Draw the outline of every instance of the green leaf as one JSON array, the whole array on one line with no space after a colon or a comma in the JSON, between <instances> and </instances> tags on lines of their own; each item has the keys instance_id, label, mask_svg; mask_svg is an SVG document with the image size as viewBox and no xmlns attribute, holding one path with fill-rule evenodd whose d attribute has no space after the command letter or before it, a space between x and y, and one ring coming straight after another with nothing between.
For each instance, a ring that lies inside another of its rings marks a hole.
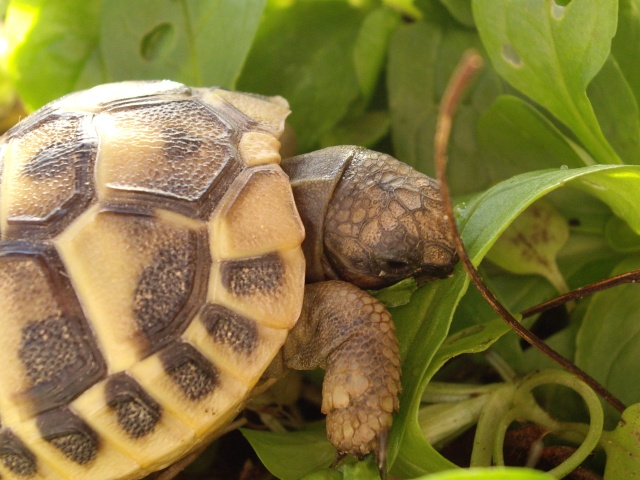
<instances>
[{"instance_id":1,"label":"green leaf","mask_svg":"<svg viewBox=\"0 0 640 480\"><path fill-rule=\"evenodd\" d=\"M640 397L640 376L637 353L640 349L640 311L637 307L638 286L633 284L618 286L594 295L583 319L577 336L575 363L599 381L624 403L635 403ZM611 274L614 275L640 268L640 256L631 256L621 262ZM609 424L617 418L617 414L607 409Z\"/></svg>"},{"instance_id":2,"label":"green leaf","mask_svg":"<svg viewBox=\"0 0 640 480\"><path fill-rule=\"evenodd\" d=\"M630 203L627 199L640 173L640 169L633 166L618 166L614 168L601 165L572 169L560 169L526 173L504 181L479 195L460 207L461 213L460 227L464 234L463 238L472 260L483 258L493 241L505 229L509 222L499 213L508 208L509 214L515 216L508 219L510 221L536 199L570 181L572 187L591 188L591 192L607 203L613 208L617 208L631 219L639 221L640 212L630 210ZM601 193L607 189L599 187L601 183L608 184L615 183L625 187L623 191L607 192L606 196ZM621 185L620 178L630 179L629 185Z\"/></svg>"},{"instance_id":3,"label":"green leaf","mask_svg":"<svg viewBox=\"0 0 640 480\"><path fill-rule=\"evenodd\" d=\"M378 83L386 55L390 36L400 22L399 15L395 11L384 8L380 8L371 12L363 21L354 46L353 56L356 75L363 97L367 101L371 98Z\"/></svg>"},{"instance_id":4,"label":"green leaf","mask_svg":"<svg viewBox=\"0 0 640 480\"><path fill-rule=\"evenodd\" d=\"M440 0L440 2L458 22L467 27L475 28L471 4L471 0Z\"/></svg>"},{"instance_id":5,"label":"green leaf","mask_svg":"<svg viewBox=\"0 0 640 480\"><path fill-rule=\"evenodd\" d=\"M417 419L423 391L434 373L429 367L439 347L446 338L452 315L459 300L467 286L468 279L459 265L455 276L451 279L435 281L418 290L409 304L391 310L401 350L401 354L404 358L403 365L401 408L394 420L389 443L388 459L394 475L404 478L408 478L429 472L455 468L454 464L442 457L425 439Z\"/></svg>"},{"instance_id":6,"label":"green leaf","mask_svg":"<svg viewBox=\"0 0 640 480\"><path fill-rule=\"evenodd\" d=\"M389 460L395 475L408 477L453 468L452 464L433 449L425 440L416 419L424 389L441 365L436 354L446 338L453 313L467 285L467 279L460 264L453 278L432 283L416 292L411 303L392 310L403 359L403 392L400 411L396 417L390 441ZM517 216L536 200L553 190L570 182L574 183L579 179L640 171L640 167L595 165L578 169L561 169L527 173L505 181L493 187L461 207L460 231L467 250L473 263L477 265L498 237ZM488 328L479 333L486 332L486 340L491 343L499 334Z\"/></svg>"},{"instance_id":7,"label":"green leaf","mask_svg":"<svg viewBox=\"0 0 640 480\"><path fill-rule=\"evenodd\" d=\"M509 83L544 107L569 127L596 160L601 163L621 163L620 159L604 137L586 93L587 86L601 68L609 54L611 41L616 29L618 0L603 0L596 2L585 0L573 0L565 6L554 0L501 0L485 1L473 0L473 10L478 30L494 67Z\"/></svg>"},{"instance_id":8,"label":"green leaf","mask_svg":"<svg viewBox=\"0 0 640 480\"><path fill-rule=\"evenodd\" d=\"M343 474L343 480L379 480L380 476L376 465L373 456L369 456L365 461L357 462L350 464L346 464L340 468Z\"/></svg>"},{"instance_id":9,"label":"green leaf","mask_svg":"<svg viewBox=\"0 0 640 480\"><path fill-rule=\"evenodd\" d=\"M396 157L431 176L436 176L433 161L433 142L438 109L447 82L463 52L470 48L482 49L477 33L453 24L441 25L430 22L418 22L400 26L391 38L387 71L387 83L392 123L392 138ZM453 123L453 133L449 147L449 187L457 194L474 193L490 184L489 171L477 143L476 126L482 113L503 89L503 84L492 68L485 68L480 74L464 101L459 105Z\"/></svg>"},{"instance_id":10,"label":"green leaf","mask_svg":"<svg viewBox=\"0 0 640 480\"><path fill-rule=\"evenodd\" d=\"M343 480L343 474L337 470L333 469L324 469L308 474L301 478L301 480Z\"/></svg>"},{"instance_id":11,"label":"green leaf","mask_svg":"<svg viewBox=\"0 0 640 480\"><path fill-rule=\"evenodd\" d=\"M554 477L544 472L529 469L510 467L494 467L492 468L474 468L462 470L449 471L420 477L413 480L552 480Z\"/></svg>"},{"instance_id":12,"label":"green leaf","mask_svg":"<svg viewBox=\"0 0 640 480\"><path fill-rule=\"evenodd\" d=\"M370 292L381 302L388 308L398 307L407 304L418 287L414 278L408 278L384 289L374 292Z\"/></svg>"},{"instance_id":13,"label":"green leaf","mask_svg":"<svg viewBox=\"0 0 640 480\"><path fill-rule=\"evenodd\" d=\"M109 7L103 10L100 33L101 39L100 47L108 80L171 78L189 85L234 87L253 41L266 0L249 0L241 2L234 0L215 0L206 2L195 0L140 0L133 2L126 0L109 0Z\"/></svg>"},{"instance_id":14,"label":"green leaf","mask_svg":"<svg viewBox=\"0 0 640 480\"><path fill-rule=\"evenodd\" d=\"M252 42L266 0L250 0L243 2L232 0L216 0L204 2L196 0L141 0L134 2L123 0L111 0L103 6L103 0L63 0L52 2L41 0L15 0L11 3L7 24L11 34L11 71L17 78L17 84L21 97L31 110L64 94L99 83L129 79L156 79L169 78L191 85L216 85L234 87Z\"/></svg>"},{"instance_id":15,"label":"green leaf","mask_svg":"<svg viewBox=\"0 0 640 480\"><path fill-rule=\"evenodd\" d=\"M623 73L629 85L633 92L637 102L640 102L640 69L638 69L637 59L640 58L640 0L619 0L619 10L617 31L612 43L612 54Z\"/></svg>"},{"instance_id":16,"label":"green leaf","mask_svg":"<svg viewBox=\"0 0 640 480\"><path fill-rule=\"evenodd\" d=\"M525 172L550 168L576 168L584 166L585 162L573 143L536 109L528 103L519 98L509 95L500 95L490 107L483 112L478 123L478 139L479 149L492 181L496 182Z\"/></svg>"},{"instance_id":17,"label":"green leaf","mask_svg":"<svg viewBox=\"0 0 640 480\"><path fill-rule=\"evenodd\" d=\"M99 0L60 0L53 2L42 0L13 0L8 9L6 23L9 46L9 70L16 79L16 87L27 109L34 110L42 105L75 89L77 80L86 65L95 65L91 60L96 52L99 39L99 22L103 2Z\"/></svg>"},{"instance_id":18,"label":"green leaf","mask_svg":"<svg viewBox=\"0 0 640 480\"><path fill-rule=\"evenodd\" d=\"M245 429L241 429L242 433L248 440L260 459L270 472L282 480L297 480L320 469L328 467L335 459L335 448L328 442L324 423L308 427L305 431L280 433L267 432ZM329 476L325 478L333 478Z\"/></svg>"},{"instance_id":19,"label":"green leaf","mask_svg":"<svg viewBox=\"0 0 640 480\"><path fill-rule=\"evenodd\" d=\"M640 170L634 169L621 169L604 172L586 177L573 184L574 187L580 189L601 200L605 203L610 206L614 213L626 222L635 232L640 234L640 211L638 207L640 200Z\"/></svg>"},{"instance_id":20,"label":"green leaf","mask_svg":"<svg viewBox=\"0 0 640 480\"><path fill-rule=\"evenodd\" d=\"M629 224L625 222L617 216L612 216L607 223L605 229L605 235L609 244L614 250L625 253L640 253L640 236L630 228Z\"/></svg>"},{"instance_id":21,"label":"green leaf","mask_svg":"<svg viewBox=\"0 0 640 480\"><path fill-rule=\"evenodd\" d=\"M640 122L637 102L629 85L614 58L610 56L605 63L603 67L590 84L587 91L600 125L605 136L625 163L640 164Z\"/></svg>"},{"instance_id":22,"label":"green leaf","mask_svg":"<svg viewBox=\"0 0 640 480\"><path fill-rule=\"evenodd\" d=\"M604 480L616 480L620 479L631 480L640 478L640 404L636 403L627 408L622 414L622 418L613 432L606 435L603 445L607 455L607 460L604 475Z\"/></svg>"},{"instance_id":23,"label":"green leaf","mask_svg":"<svg viewBox=\"0 0 640 480\"><path fill-rule=\"evenodd\" d=\"M372 147L388 134L390 126L390 121L388 113L384 111L367 112L354 118L349 118L339 123L320 138L320 148L336 145L355 145L367 147Z\"/></svg>"},{"instance_id":24,"label":"green leaf","mask_svg":"<svg viewBox=\"0 0 640 480\"><path fill-rule=\"evenodd\" d=\"M550 203L543 200L538 200L524 211L501 235L487 255L488 259L505 270L518 274L539 274L548 279L550 283L554 285L559 294L565 293L569 290L565 280L557 265L556 258L559 251L569 239L569 226L566 220Z\"/></svg>"},{"instance_id":25,"label":"green leaf","mask_svg":"<svg viewBox=\"0 0 640 480\"><path fill-rule=\"evenodd\" d=\"M288 119L296 133L300 153L316 148L319 140L350 112L350 106L361 97L361 85L368 85L372 65L379 54L377 48L372 54L372 59L358 59L360 78L356 71L354 54L358 41L365 42L361 34L361 26L366 17L366 11L349 6L346 2L334 0L318 1L304 0L285 7L267 9L262 21L243 73L238 83L238 89L269 95L282 95L289 101L293 113Z\"/></svg>"}]
</instances>

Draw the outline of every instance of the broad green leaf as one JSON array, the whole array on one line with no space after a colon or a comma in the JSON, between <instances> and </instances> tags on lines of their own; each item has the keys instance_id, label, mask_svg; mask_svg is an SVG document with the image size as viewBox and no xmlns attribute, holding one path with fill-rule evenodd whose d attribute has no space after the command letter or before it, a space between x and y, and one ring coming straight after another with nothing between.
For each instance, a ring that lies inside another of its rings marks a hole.
<instances>
[{"instance_id":1,"label":"broad green leaf","mask_svg":"<svg viewBox=\"0 0 640 480\"><path fill-rule=\"evenodd\" d=\"M635 232L640 234L640 210L638 207L640 200L640 170L634 169L622 169L589 176L574 183L573 186L587 192L610 206L614 213L625 221Z\"/></svg>"},{"instance_id":2,"label":"broad green leaf","mask_svg":"<svg viewBox=\"0 0 640 480\"><path fill-rule=\"evenodd\" d=\"M634 164L640 164L640 121L637 101L628 83L614 58L610 56L588 87L587 94L592 104L600 125L605 136L624 162Z\"/></svg>"},{"instance_id":3,"label":"broad green leaf","mask_svg":"<svg viewBox=\"0 0 640 480\"><path fill-rule=\"evenodd\" d=\"M390 126L390 119L387 111L375 111L367 112L354 118L352 117L342 121L320 138L320 148L336 145L355 145L367 147L372 147L388 134Z\"/></svg>"},{"instance_id":4,"label":"broad green leaf","mask_svg":"<svg viewBox=\"0 0 640 480\"><path fill-rule=\"evenodd\" d=\"M454 18L463 25L471 28L475 27L471 4L471 0L440 0L440 1Z\"/></svg>"},{"instance_id":5,"label":"broad green leaf","mask_svg":"<svg viewBox=\"0 0 640 480\"><path fill-rule=\"evenodd\" d=\"M100 33L100 47L108 80L171 78L193 86L213 86L234 87L254 38L266 0L249 0L241 2L234 0L213 0L204 2L197 0L140 0L133 2L126 0L109 0L108 7L103 9Z\"/></svg>"},{"instance_id":6,"label":"broad green leaf","mask_svg":"<svg viewBox=\"0 0 640 480\"><path fill-rule=\"evenodd\" d=\"M425 439L417 419L423 391L434 373L429 367L439 347L446 338L451 318L457 304L467 285L468 279L459 265L456 275L450 279L433 282L422 288L414 295L411 303L391 310L400 344L401 354L404 358L403 365L401 408L395 418L390 437L388 457L393 474L402 478L408 478L425 473L455 468L454 464L442 457Z\"/></svg>"},{"instance_id":7,"label":"broad green leaf","mask_svg":"<svg viewBox=\"0 0 640 480\"><path fill-rule=\"evenodd\" d=\"M638 352L640 348L640 311L637 306L638 286L633 284L619 286L599 293L593 296L586 314L583 319L577 337L575 362L612 392L626 404L637 403L640 398L640 372L638 368ZM612 275L626 272L640 268L640 256L630 256L619 264ZM609 422L618 417L608 409Z\"/></svg>"},{"instance_id":8,"label":"broad green leaf","mask_svg":"<svg viewBox=\"0 0 640 480\"><path fill-rule=\"evenodd\" d=\"M411 278L401 281L391 286L376 292L370 292L388 308L398 307L406 304L410 301L412 296L418 288L415 279Z\"/></svg>"},{"instance_id":9,"label":"broad green leaf","mask_svg":"<svg viewBox=\"0 0 640 480\"><path fill-rule=\"evenodd\" d=\"M75 89L77 80L81 73L88 64L94 65L90 60L96 52L99 40L100 16L103 0L60 0L53 2L42 0L13 0L8 9L6 23L10 53L9 58L9 70L16 80L16 85L21 98L28 110L34 110L42 105Z\"/></svg>"},{"instance_id":10,"label":"broad green leaf","mask_svg":"<svg viewBox=\"0 0 640 480\"><path fill-rule=\"evenodd\" d=\"M614 431L607 434L604 440L603 446L607 454L607 460L604 475L604 480L616 480L620 479L631 480L640 478L640 403L634 403L625 410L622 414L622 419L618 424Z\"/></svg>"},{"instance_id":11,"label":"broad green leaf","mask_svg":"<svg viewBox=\"0 0 640 480\"><path fill-rule=\"evenodd\" d=\"M567 284L557 265L556 258L558 252L569 239L569 226L566 220L548 201L538 200L524 211L519 217L514 220L498 239L487 255L488 259L505 270L518 274L538 274L544 276L556 289L560 295L569 291Z\"/></svg>"},{"instance_id":12,"label":"broad green leaf","mask_svg":"<svg viewBox=\"0 0 640 480\"><path fill-rule=\"evenodd\" d=\"M319 140L350 112L350 107L360 98L361 90L359 79L365 84L370 81L371 64L376 64L378 51L373 52L373 59L358 59L360 78L356 70L354 54L361 33L361 26L367 15L367 11L352 7L345 2L336 0L317 1L305 0L293 3L287 7L267 9L263 18L244 70L238 83L238 89L269 95L283 95L290 103L293 113L288 119L296 133L299 152L305 152L316 148Z\"/></svg>"},{"instance_id":13,"label":"broad green leaf","mask_svg":"<svg viewBox=\"0 0 640 480\"><path fill-rule=\"evenodd\" d=\"M233 88L243 66L265 4L265 0L251 0L243 2L232 0L141 0L134 2L123 0L64 0L53 2L41 0L14 0L11 4L7 23L11 33L12 54L10 64L22 98L31 110L66 93L98 83L128 79L156 79L169 78L193 85L220 85Z\"/></svg>"},{"instance_id":14,"label":"broad green leaf","mask_svg":"<svg viewBox=\"0 0 640 480\"><path fill-rule=\"evenodd\" d=\"M343 476L342 473L335 469L328 468L328 469L319 470L304 476L299 480L343 480Z\"/></svg>"},{"instance_id":15,"label":"broad green leaf","mask_svg":"<svg viewBox=\"0 0 640 480\"><path fill-rule=\"evenodd\" d=\"M304 476L299 480L343 480L343 474L337 470L329 468L330 469L325 469L314 472Z\"/></svg>"},{"instance_id":16,"label":"broad green leaf","mask_svg":"<svg viewBox=\"0 0 640 480\"><path fill-rule=\"evenodd\" d=\"M640 102L640 70L636 59L640 58L640 0L619 0L619 10L617 31L612 43L612 54L623 73L636 99L636 102Z\"/></svg>"},{"instance_id":17,"label":"broad green leaf","mask_svg":"<svg viewBox=\"0 0 640 480\"><path fill-rule=\"evenodd\" d=\"M616 216L612 216L606 225L605 230L605 235L609 244L614 250L625 253L640 253L640 235L633 231L628 224Z\"/></svg>"},{"instance_id":18,"label":"broad green leaf","mask_svg":"<svg viewBox=\"0 0 640 480\"><path fill-rule=\"evenodd\" d=\"M521 99L510 95L500 95L490 107L483 112L478 123L478 140L479 150L493 183L529 171L560 167L577 168L585 165L585 160L570 140L535 108Z\"/></svg>"},{"instance_id":19,"label":"broad green leaf","mask_svg":"<svg viewBox=\"0 0 640 480\"><path fill-rule=\"evenodd\" d=\"M462 470L449 471L420 477L413 480L552 480L556 478L544 472L529 469L512 467L494 467L492 468L474 468Z\"/></svg>"},{"instance_id":20,"label":"broad green leaf","mask_svg":"<svg viewBox=\"0 0 640 480\"><path fill-rule=\"evenodd\" d=\"M544 107L569 127L598 163L621 163L620 159L604 137L586 93L587 86L601 68L609 54L611 41L616 29L618 0L601 0L597 2L586 0L574 0L567 4L552 0L495 0L489 1L473 0L474 17L482 40L494 67L509 83Z\"/></svg>"},{"instance_id":21,"label":"broad green leaf","mask_svg":"<svg viewBox=\"0 0 640 480\"><path fill-rule=\"evenodd\" d=\"M449 22L446 26L428 22L417 22L413 24L399 26L392 37L389 49L387 84L392 123L392 139L397 158L432 176L435 172L433 161L433 141L439 104L448 80L464 51L472 47L482 50L477 33ZM503 84L491 68L485 68L480 74L466 98L457 108L449 150L450 167L448 176L451 189L457 194L476 192L490 183L488 168L477 145L476 126L482 113L503 89Z\"/></svg>"},{"instance_id":22,"label":"broad green leaf","mask_svg":"<svg viewBox=\"0 0 640 480\"><path fill-rule=\"evenodd\" d=\"M340 468L343 474L343 480L379 480L380 476L376 465L373 456L369 456L365 461L358 462L350 464L347 464Z\"/></svg>"},{"instance_id":23,"label":"broad green leaf","mask_svg":"<svg viewBox=\"0 0 640 480\"><path fill-rule=\"evenodd\" d=\"M499 213L508 207L510 213L520 214L534 200L564 184L570 182L572 187L587 189L610 206L614 211L619 210L619 215L629 221L640 222L640 211L631 208L633 197L632 192L640 174L640 169L633 166L619 166L615 168L599 165L573 169L560 169L526 173L504 181L479 195L461 207L461 216L460 227L464 233L464 240L473 262L477 257L482 259L495 238L509 225ZM609 185L615 183L618 188L611 192L601 184ZM627 178L628 182L620 181Z\"/></svg>"},{"instance_id":24,"label":"broad green leaf","mask_svg":"<svg viewBox=\"0 0 640 480\"><path fill-rule=\"evenodd\" d=\"M324 423L296 432L278 433L241 429L242 433L248 440L260 459L270 472L282 480L297 480L320 469L328 467L335 459L335 448L328 442Z\"/></svg>"},{"instance_id":25,"label":"broad green leaf","mask_svg":"<svg viewBox=\"0 0 640 480\"><path fill-rule=\"evenodd\" d=\"M397 26L400 20L399 16L395 11L384 8L380 8L369 13L362 23L359 34L354 45L353 56L355 70L362 96L367 101L371 98L378 83L386 55L390 36Z\"/></svg>"},{"instance_id":26,"label":"broad green leaf","mask_svg":"<svg viewBox=\"0 0 640 480\"><path fill-rule=\"evenodd\" d=\"M459 264L453 279L433 282L417 292L411 303L393 310L403 360L403 394L400 411L396 418L390 441L389 459L395 475L408 477L451 468L452 464L433 449L426 441L416 420L422 393L432 377L441 366L436 360L438 350L446 338L452 315L468 283ZM561 169L527 173L500 183L477 197L462 207L459 225L464 243L472 261L477 265L499 236L517 216L536 200L554 189L582 178L588 179L592 176L604 177L608 173L640 172L640 167L595 165L578 169ZM497 334L487 328L487 341L493 341Z\"/></svg>"}]
</instances>

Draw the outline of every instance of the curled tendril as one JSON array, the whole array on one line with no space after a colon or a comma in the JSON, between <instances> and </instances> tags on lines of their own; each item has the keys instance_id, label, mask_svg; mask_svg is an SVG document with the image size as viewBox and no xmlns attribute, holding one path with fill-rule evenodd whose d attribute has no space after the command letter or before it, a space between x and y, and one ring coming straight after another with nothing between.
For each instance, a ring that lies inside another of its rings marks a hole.
<instances>
[{"instance_id":1,"label":"curled tendril","mask_svg":"<svg viewBox=\"0 0 640 480\"><path fill-rule=\"evenodd\" d=\"M561 422L553 419L543 410L536 403L532 393L533 389L545 384L562 385L573 390L581 396L587 406L590 416L590 422L583 441L570 457L547 473L557 478L563 478L577 468L590 454L599 443L603 431L604 415L602 406L596 394L589 386L573 375L561 370L544 370L525 377L519 384L513 394L514 407L505 412L495 430L493 445L493 460L496 465L504 466L503 448L506 432L511 423L517 420L524 420L541 425L552 431L564 432L568 430L574 430L581 434L584 433L584 425Z\"/></svg>"}]
</instances>

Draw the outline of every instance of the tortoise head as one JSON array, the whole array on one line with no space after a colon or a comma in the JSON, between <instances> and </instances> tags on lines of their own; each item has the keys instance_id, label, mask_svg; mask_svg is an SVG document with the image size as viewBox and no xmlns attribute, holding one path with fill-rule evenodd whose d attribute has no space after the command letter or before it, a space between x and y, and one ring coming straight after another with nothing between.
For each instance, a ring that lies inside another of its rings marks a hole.
<instances>
[{"instance_id":1,"label":"tortoise head","mask_svg":"<svg viewBox=\"0 0 640 480\"><path fill-rule=\"evenodd\" d=\"M324 228L323 266L326 277L339 278L353 283L362 288L373 289L387 286L409 277L415 277L419 285L431 279L449 277L457 261L454 243L449 238L447 223L439 187L436 181L418 172L388 155L361 148L353 147L351 160L343 171L327 209Z\"/></svg>"}]
</instances>

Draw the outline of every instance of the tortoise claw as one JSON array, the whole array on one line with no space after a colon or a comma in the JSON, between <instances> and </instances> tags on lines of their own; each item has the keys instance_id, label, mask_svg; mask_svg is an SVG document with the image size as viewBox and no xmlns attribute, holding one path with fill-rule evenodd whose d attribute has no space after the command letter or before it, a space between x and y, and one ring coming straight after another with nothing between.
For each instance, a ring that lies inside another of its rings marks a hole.
<instances>
[{"instance_id":1,"label":"tortoise claw","mask_svg":"<svg viewBox=\"0 0 640 480\"><path fill-rule=\"evenodd\" d=\"M332 464L331 463L330 468L335 469L336 469L347 456L348 455L347 453L338 451L336 455L336 457Z\"/></svg>"},{"instance_id":2,"label":"tortoise claw","mask_svg":"<svg viewBox=\"0 0 640 480\"><path fill-rule=\"evenodd\" d=\"M379 433L378 438L378 446L373 453L374 453L381 480L386 480L387 476L387 467L386 463L389 431L388 430L384 430Z\"/></svg>"}]
</instances>

